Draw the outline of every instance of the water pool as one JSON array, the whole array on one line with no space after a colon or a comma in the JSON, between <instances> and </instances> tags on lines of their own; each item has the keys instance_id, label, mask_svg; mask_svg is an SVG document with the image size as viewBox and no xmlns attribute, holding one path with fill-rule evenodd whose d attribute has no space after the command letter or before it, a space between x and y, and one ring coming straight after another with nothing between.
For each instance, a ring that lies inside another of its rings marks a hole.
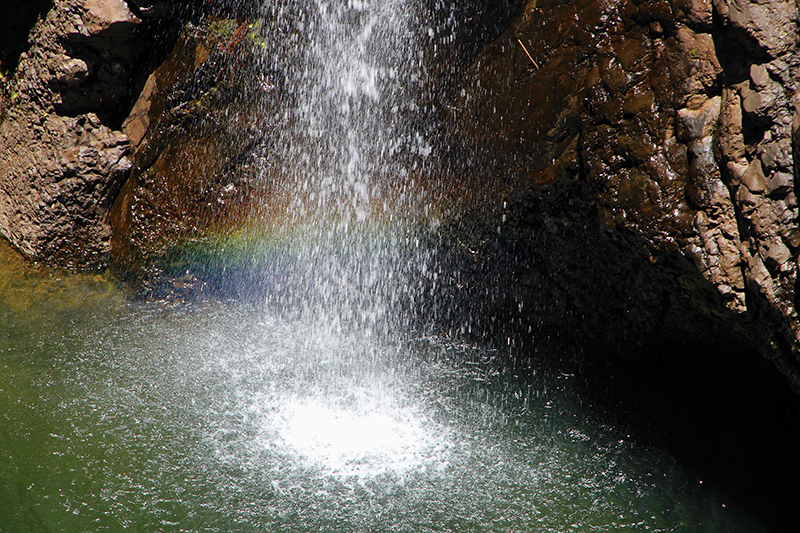
<instances>
[{"instance_id":1,"label":"water pool","mask_svg":"<svg viewBox=\"0 0 800 533\"><path fill-rule=\"evenodd\" d=\"M641 448L613 427L604 426L580 401L569 376L541 377L527 370L523 376L495 364L498 353L445 339L403 337L387 338L281 317L261 307L239 303L209 302L190 305L130 301L111 281L99 276L67 274L30 267L4 249L0 297L0 532L84 531L460 531L530 532L535 531L760 531L759 526L723 498L684 471L667 455Z\"/></svg>"}]
</instances>

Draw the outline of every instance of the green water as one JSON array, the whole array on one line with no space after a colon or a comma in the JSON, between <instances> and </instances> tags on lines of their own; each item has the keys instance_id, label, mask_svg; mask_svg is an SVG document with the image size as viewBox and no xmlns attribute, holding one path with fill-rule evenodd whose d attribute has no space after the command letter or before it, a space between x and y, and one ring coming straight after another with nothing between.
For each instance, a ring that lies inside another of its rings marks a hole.
<instances>
[{"instance_id":1,"label":"green water","mask_svg":"<svg viewBox=\"0 0 800 533\"><path fill-rule=\"evenodd\" d=\"M100 276L71 275L29 267L4 248L0 260L0 532L174 531L411 532L433 531L560 532L637 531L756 531L760 529L718 495L681 470L670 458L638 447L613 428L601 425L577 398L569 378L524 378L490 364L495 353L438 339L375 339L366 333L346 332L278 317L251 305L211 302L189 306L129 301L114 283Z\"/></svg>"}]
</instances>

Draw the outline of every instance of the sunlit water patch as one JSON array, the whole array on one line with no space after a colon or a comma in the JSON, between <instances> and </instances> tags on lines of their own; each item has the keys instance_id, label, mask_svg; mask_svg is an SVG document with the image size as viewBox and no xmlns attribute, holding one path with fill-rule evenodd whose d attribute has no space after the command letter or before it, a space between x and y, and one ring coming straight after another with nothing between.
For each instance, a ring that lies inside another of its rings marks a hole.
<instances>
[{"instance_id":1,"label":"sunlit water patch","mask_svg":"<svg viewBox=\"0 0 800 533\"><path fill-rule=\"evenodd\" d=\"M411 410L384 407L370 396L371 391L356 391L358 405L343 407L318 401L290 403L275 421L280 439L312 464L320 465L324 471L343 476L373 477L385 472L403 473L410 469L418 468L436 456L437 447L435 437L431 431L424 427L424 420Z\"/></svg>"},{"instance_id":2,"label":"sunlit water patch","mask_svg":"<svg viewBox=\"0 0 800 533\"><path fill-rule=\"evenodd\" d=\"M681 471L669 458L637 447L612 428L600 425L576 399L569 379L520 379L485 362L498 354L434 339L384 340L279 317L240 305L207 304L189 309L125 301L110 287L90 278L46 292L55 301L89 302L93 305L14 307L18 292L3 292L0 304L20 313L1 312L0 366L0 532L81 531L510 531L759 531L730 504Z\"/></svg>"}]
</instances>

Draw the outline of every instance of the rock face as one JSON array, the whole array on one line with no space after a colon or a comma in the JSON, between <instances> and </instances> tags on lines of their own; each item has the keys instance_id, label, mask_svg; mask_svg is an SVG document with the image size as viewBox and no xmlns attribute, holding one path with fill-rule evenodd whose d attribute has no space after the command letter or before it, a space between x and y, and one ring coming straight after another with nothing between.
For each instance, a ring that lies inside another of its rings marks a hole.
<instances>
[{"instance_id":1,"label":"rock face","mask_svg":"<svg viewBox=\"0 0 800 533\"><path fill-rule=\"evenodd\" d=\"M254 25L230 19L208 19L203 25L187 25L169 56L148 78L138 99L122 127L131 144L133 169L113 207L111 220L115 231L112 241L112 265L117 274L130 280L142 290L154 294L159 284L171 284L170 275L183 272L167 272L171 254L205 240L212 233L228 227L237 228L254 213L263 193L258 184L260 166L255 162L266 133L274 127L269 107L281 101L267 80L254 89L249 82L257 77L257 61L247 54L253 51ZM183 279L175 284L188 291L203 285L193 274L190 280Z\"/></svg>"},{"instance_id":2,"label":"rock face","mask_svg":"<svg viewBox=\"0 0 800 533\"><path fill-rule=\"evenodd\" d=\"M39 0L0 8L0 15L9 15L0 22L0 58L2 68L0 108L0 233L25 255L34 260L72 268L94 268L107 264L112 231L108 218L110 208L132 167L132 150L122 126L152 69L173 46L175 30L197 12L193 1L167 3L156 0Z\"/></svg>"},{"instance_id":3,"label":"rock face","mask_svg":"<svg viewBox=\"0 0 800 533\"><path fill-rule=\"evenodd\" d=\"M83 267L101 264L108 251L111 230L107 223L108 209L130 167L127 138L112 127L110 115L122 102L128 84L135 48L135 31L140 22L122 0L111 2L58 1L34 27L28 41L33 44L19 57L19 64L3 94L0 136L0 233L27 256L67 266Z\"/></svg>"},{"instance_id":4,"label":"rock face","mask_svg":"<svg viewBox=\"0 0 800 533\"><path fill-rule=\"evenodd\" d=\"M431 0L419 4L442 17L429 27L428 74L419 76L420 112L410 119L430 144L410 179L433 204L442 226L428 235L429 262L409 280L414 323L476 335L541 361L534 368L578 371L632 402L644 420L675 417L675 448L701 447L698 472L715 462L761 514L783 516L796 527L794 495L779 488L795 483L800 467L786 468L785 457L796 457L796 445L773 454L758 446L797 424L796 397L784 398L786 379L800 391L800 333L796 284L800 246L796 176L800 170L800 93L797 2L793 0L464 0L450 7ZM270 218L263 197L278 205L298 195L290 180L264 180L274 132L281 129L291 102L291 79L277 67L298 57L296 40L263 65L254 59L251 47L274 28L256 32L250 24L262 0L32 0L0 4L0 234L31 259L79 269L107 265L147 296L201 291L211 274L185 265L208 264L207 257L175 256L175 250L201 254L212 233L254 216ZM743 411L755 421L782 409L779 423L741 424ZM742 427L752 429L753 440L742 439Z\"/></svg>"},{"instance_id":5,"label":"rock face","mask_svg":"<svg viewBox=\"0 0 800 533\"><path fill-rule=\"evenodd\" d=\"M448 16L472 22L435 26L428 81L421 91L427 132L434 132L441 156L420 179L461 195L479 189L471 211L452 214L434 240L441 266L437 296L444 304L435 314L459 322L457 301L486 320L485 328L504 338L506 333L492 324L515 324L535 339L566 324L585 332L585 341L619 346L643 338L729 330L761 349L796 383L800 383L800 325L796 311L795 285L800 238L795 181L799 148L798 7L793 0L763 3L740 0L540 1L464 2ZM168 3L148 0L41 0L13 17L31 30L24 46L21 29L5 33L0 42L4 74L0 110L0 233L31 259L75 267L104 265L111 254L117 272L134 277L154 273L174 243L202 240L207 231L245 219L260 195L273 193L256 187L256 161L280 115L281 93L247 53L257 36L247 23L206 17L207 1ZM260 2L228 2L212 7L225 15L254 15ZM451 85L433 90L440 78Z\"/></svg>"},{"instance_id":6,"label":"rock face","mask_svg":"<svg viewBox=\"0 0 800 533\"><path fill-rule=\"evenodd\" d=\"M697 293L685 303L653 304L647 290L628 292L625 279L612 270L605 277L621 289L618 296L609 291L605 307L626 306L629 314L612 319L614 330L638 329L649 336L665 324L652 313L687 317L701 309L700 314L730 324L748 324L755 341L796 384L800 384L800 361L796 356L800 333L794 297L798 254L797 199L794 185L797 117L798 63L798 9L795 1L762 3L742 1L694 2L679 0L647 0L638 2L528 2L503 35L487 46L465 73L455 97L444 106L446 138L488 154L507 172L495 175L509 233L508 242L535 250L534 240L559 238L546 230L532 231L535 225L577 218L566 203L563 212L535 211L542 198L551 198L571 182L577 208L594 212L602 225L597 235L615 231L624 240L633 237L626 247L631 258L644 249L651 255L651 267L642 263L635 268L656 272L667 263L680 277L684 295ZM548 275L529 261L517 264L528 278L549 277L547 285L568 287L562 301L573 301L568 312L586 315L604 311L584 301L552 261ZM592 260L605 260L598 250L591 261L566 258L565 264L584 270L589 287L604 282ZM536 322L522 311L506 317L512 321ZM524 283L517 282L508 292L525 295ZM690 260L698 277L689 276L683 258ZM594 223L581 214L585 229ZM501 307L514 308L507 296ZM591 242L583 253L593 256ZM707 293L703 287L714 287L716 295Z\"/></svg>"}]
</instances>

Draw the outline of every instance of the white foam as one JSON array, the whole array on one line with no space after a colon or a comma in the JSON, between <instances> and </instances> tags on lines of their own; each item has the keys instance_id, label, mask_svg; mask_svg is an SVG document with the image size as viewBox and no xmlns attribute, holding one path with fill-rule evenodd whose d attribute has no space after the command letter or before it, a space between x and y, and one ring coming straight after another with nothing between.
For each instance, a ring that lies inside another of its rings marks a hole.
<instances>
[{"instance_id":1,"label":"white foam","mask_svg":"<svg viewBox=\"0 0 800 533\"><path fill-rule=\"evenodd\" d=\"M418 469L431 463L437 439L428 428L427 419L412 408L388 405L374 394L361 390L356 404L340 405L328 399L316 399L295 401L287 404L275 421L280 444L296 452L303 461L319 468L328 473L343 476L371 477L388 472L401 475L412 469Z\"/></svg>"}]
</instances>

